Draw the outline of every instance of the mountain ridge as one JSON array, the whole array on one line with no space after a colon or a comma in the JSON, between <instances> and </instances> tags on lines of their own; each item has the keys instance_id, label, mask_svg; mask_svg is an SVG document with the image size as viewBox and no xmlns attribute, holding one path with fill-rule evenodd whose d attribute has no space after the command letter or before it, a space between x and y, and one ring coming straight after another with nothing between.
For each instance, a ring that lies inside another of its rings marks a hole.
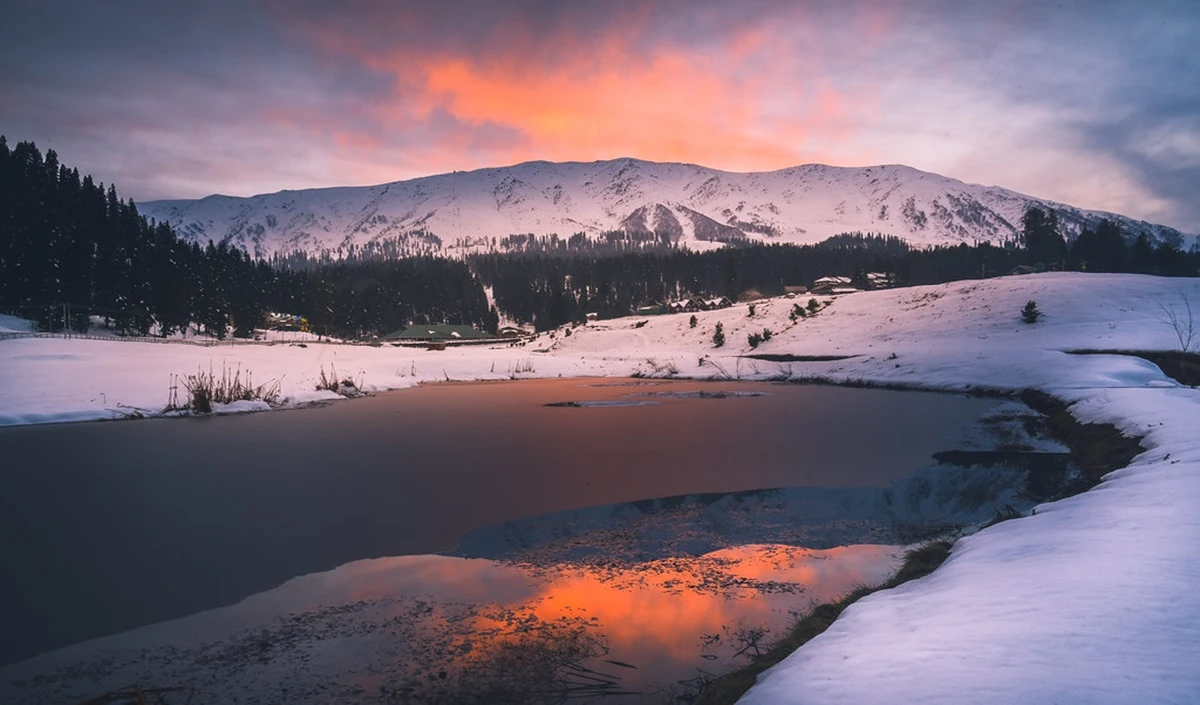
<instances>
[{"instance_id":1,"label":"mountain ridge","mask_svg":"<svg viewBox=\"0 0 1200 705\"><path fill-rule=\"evenodd\" d=\"M857 231L896 235L919 247L988 241L998 244L1016 237L1026 206L1036 205L1056 211L1068 238L1108 217L1120 223L1131 237L1144 232L1155 242L1169 242L1185 248L1198 241L1195 235L1114 213L1084 209L993 186L973 184L899 164L854 167L808 164L763 172L735 172L678 162L655 162L625 157L591 162L526 161L513 165L452 172L368 186L339 186L274 192L245 197L212 194L201 199L153 201L138 205L144 215L169 223L186 239L236 244L259 256L298 251L340 254L374 243L388 243L400 254L445 254L499 246L507 236L521 234L602 237L604 233L623 232L634 239L662 241L702 250L740 242L813 243L842 232Z\"/></svg>"}]
</instances>

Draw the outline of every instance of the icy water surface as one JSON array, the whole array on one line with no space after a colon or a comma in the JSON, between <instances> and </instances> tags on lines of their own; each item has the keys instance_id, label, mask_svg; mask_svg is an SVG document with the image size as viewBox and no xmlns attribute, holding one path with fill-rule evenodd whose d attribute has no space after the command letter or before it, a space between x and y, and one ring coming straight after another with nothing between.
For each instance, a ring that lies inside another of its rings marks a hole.
<instances>
[{"instance_id":1,"label":"icy water surface","mask_svg":"<svg viewBox=\"0 0 1200 705\"><path fill-rule=\"evenodd\" d=\"M537 595L575 575L577 585L622 584L620 594L665 594L651 576L683 571L666 586L688 596L731 584L746 615L775 614L751 629L787 622L788 610L828 591L799 577L814 562L842 570L845 555L872 556L849 571L871 578L891 569L894 550L883 546L910 538L898 529L986 518L1014 483L1014 471L925 470L934 452L957 448L946 437L996 408L999 402L939 394L737 382L543 380L512 383L438 385L313 409L231 418L81 424L0 430L0 449L15 462L3 478L9 491L0 496L0 541L10 577L0 585L0 664L89 638L229 604L302 575L366 558L456 551L461 558L396 558L394 577L417 559L490 567L471 579L498 586L516 574ZM647 661L648 656L613 642L612 628L635 618L591 613L593 629L567 650L583 663ZM730 659L740 621L732 618L715 631L682 635L692 652L668 677L697 673L697 660ZM742 544L765 544L761 549L737 549L737 565L779 562L782 579L754 586L720 577L730 558L721 552ZM498 609L521 624L533 603L499 594L456 606L473 614ZM415 599L431 611L451 598L417 582L392 591L392 600ZM590 588L571 592L581 613L620 601L608 595L597 604ZM628 685L649 671L609 663ZM339 569L330 578L352 591L356 572ZM824 549L850 545L836 559L797 548ZM866 579L857 576L833 590L835 595ZM452 659L437 672L465 667ZM771 602L791 593L787 608ZM234 639L232 627L218 641Z\"/></svg>"},{"instance_id":2,"label":"icy water surface","mask_svg":"<svg viewBox=\"0 0 1200 705\"><path fill-rule=\"evenodd\" d=\"M771 639L809 605L838 598L849 586L880 582L895 568L896 550L881 546L854 546L821 551L782 546L741 546L690 558L665 558L632 566L587 564L536 565L438 556L411 556L355 562L330 572L302 577L233 606L56 652L0 672L5 702L75 702L133 684L194 688L193 704L245 702L497 703L583 701L626 703L688 703L711 677L729 670Z\"/></svg>"}]
</instances>

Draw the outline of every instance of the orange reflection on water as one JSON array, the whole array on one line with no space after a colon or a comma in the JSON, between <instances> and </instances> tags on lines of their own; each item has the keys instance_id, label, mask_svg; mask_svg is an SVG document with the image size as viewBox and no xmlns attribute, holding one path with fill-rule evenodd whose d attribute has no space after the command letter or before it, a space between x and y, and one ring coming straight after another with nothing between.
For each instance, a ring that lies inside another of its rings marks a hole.
<instances>
[{"instance_id":1,"label":"orange reflection on water","mask_svg":"<svg viewBox=\"0 0 1200 705\"><path fill-rule=\"evenodd\" d=\"M708 635L706 653L726 663L733 659L740 630L765 630L768 635L788 627L799 614L820 603L832 601L859 586L882 583L898 566L900 549L892 546L858 545L819 550L771 544L731 547L697 557L678 557L631 564L557 564L537 566L441 556L411 556L355 562L328 573L308 576L287 586L288 610L297 612L326 606L417 599L429 609L403 616L422 637L447 647L465 639L473 642L472 649L459 655L468 660L487 659L492 647L508 638L529 635L534 625L581 625L606 645L611 657L659 672L684 673L702 663L701 639ZM249 598L249 605L260 599L280 605L278 594Z\"/></svg>"},{"instance_id":2,"label":"orange reflection on water","mask_svg":"<svg viewBox=\"0 0 1200 705\"><path fill-rule=\"evenodd\" d=\"M63 686L79 690L74 701L142 679L171 683L203 682L216 703L243 698L276 702L281 688L332 695L333 689L385 696L395 702L521 702L530 693L563 693L607 703L660 702L693 696L704 678L727 671L758 644L766 645L812 604L832 600L859 585L882 582L898 565L897 547L862 545L820 551L777 545L746 545L694 557L675 557L637 563L517 563L428 555L358 561L327 572L303 576L235 605L92 642L66 654L72 673L104 674L100 680L79 678ZM31 666L30 673L56 673L47 683L59 682L53 659Z\"/></svg>"},{"instance_id":3,"label":"orange reflection on water","mask_svg":"<svg viewBox=\"0 0 1200 705\"><path fill-rule=\"evenodd\" d=\"M718 669L734 662L738 651L746 645L742 634L749 630L764 630L768 638L791 625L797 612L805 612L815 604L835 600L858 586L883 582L898 566L898 549L890 546L860 545L818 551L778 545L750 545L720 550L697 558L670 558L627 566L572 566L532 569L534 594L530 599L506 605L499 613L475 614L474 631L499 636L497 642L527 634L530 624L584 624L608 646L607 657L636 665L639 670L631 676L649 683L671 683L695 675L697 668ZM489 657L488 647L473 652L472 659Z\"/></svg>"},{"instance_id":4,"label":"orange reflection on water","mask_svg":"<svg viewBox=\"0 0 1200 705\"><path fill-rule=\"evenodd\" d=\"M744 546L719 551L694 559L663 559L620 570L598 569L566 572L545 585L531 611L546 622L568 611L582 611L598 620L598 629L606 635L613 653L666 654L679 659L695 659L699 636L741 626L781 629L790 617L788 609L805 609L811 604L833 600L859 585L882 582L894 568L894 548L879 546L849 546L822 552L783 546Z\"/></svg>"}]
</instances>

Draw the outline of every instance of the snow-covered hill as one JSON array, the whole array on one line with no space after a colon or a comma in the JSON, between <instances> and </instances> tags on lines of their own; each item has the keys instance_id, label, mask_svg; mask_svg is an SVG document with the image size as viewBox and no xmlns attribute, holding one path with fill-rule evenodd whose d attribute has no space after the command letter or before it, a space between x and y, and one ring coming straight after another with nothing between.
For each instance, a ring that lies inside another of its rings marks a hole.
<instances>
[{"instance_id":1,"label":"snow-covered hill","mask_svg":"<svg viewBox=\"0 0 1200 705\"><path fill-rule=\"evenodd\" d=\"M1068 236L1106 216L1120 221L1128 231L1190 247L1195 238L1168 227L1038 199L1001 188L975 185L900 165L847 168L815 164L762 173L732 173L689 164L647 162L629 158L588 163L527 162L513 166L431 176L375 186L286 191L244 198L214 195L198 200L148 202L139 206L144 214L169 223L188 239L239 244L258 256L300 250L345 252L371 243L388 244L397 252L455 251L461 248L484 246L513 234L598 235L609 230L663 236L696 249L743 240L810 244L842 232L859 231L892 234L918 246L983 241L998 243L1015 236L1026 207L1034 202L1057 211Z\"/></svg>"}]
</instances>

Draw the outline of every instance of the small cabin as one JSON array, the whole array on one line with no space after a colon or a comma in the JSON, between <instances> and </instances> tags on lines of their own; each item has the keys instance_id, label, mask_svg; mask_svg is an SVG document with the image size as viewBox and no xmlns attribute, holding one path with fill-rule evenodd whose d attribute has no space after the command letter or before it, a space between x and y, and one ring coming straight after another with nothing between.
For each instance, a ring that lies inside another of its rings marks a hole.
<instances>
[{"instance_id":1,"label":"small cabin","mask_svg":"<svg viewBox=\"0 0 1200 705\"><path fill-rule=\"evenodd\" d=\"M851 278L843 276L827 276L816 279L813 284L810 291L814 294L832 294L834 289L849 289L856 291L853 287Z\"/></svg>"},{"instance_id":2,"label":"small cabin","mask_svg":"<svg viewBox=\"0 0 1200 705\"><path fill-rule=\"evenodd\" d=\"M307 318L301 315L278 312L269 312L266 316L266 326L272 329L288 331L301 331L305 332L309 331L309 322Z\"/></svg>"},{"instance_id":3,"label":"small cabin","mask_svg":"<svg viewBox=\"0 0 1200 705\"><path fill-rule=\"evenodd\" d=\"M867 288L872 290L892 288L896 286L896 276L894 273L880 272L867 272L866 279Z\"/></svg>"},{"instance_id":4,"label":"small cabin","mask_svg":"<svg viewBox=\"0 0 1200 705\"><path fill-rule=\"evenodd\" d=\"M730 307L733 303L732 300L725 296L722 296L699 301L701 310L712 310Z\"/></svg>"}]
</instances>

